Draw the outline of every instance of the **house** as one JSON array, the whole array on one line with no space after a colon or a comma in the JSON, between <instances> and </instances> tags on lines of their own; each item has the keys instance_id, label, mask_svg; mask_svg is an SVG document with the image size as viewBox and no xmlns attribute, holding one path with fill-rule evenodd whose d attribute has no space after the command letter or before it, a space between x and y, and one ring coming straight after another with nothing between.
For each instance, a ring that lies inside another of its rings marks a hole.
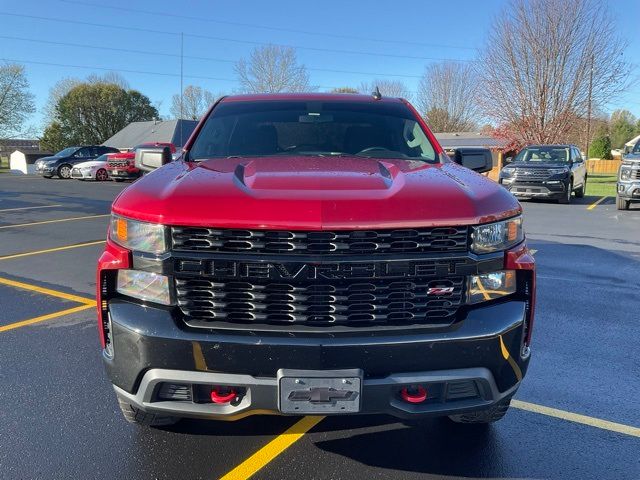
<instances>
[{"instance_id":1,"label":"house","mask_svg":"<svg viewBox=\"0 0 640 480\"><path fill-rule=\"evenodd\" d=\"M117 148L121 150L128 150L140 144L156 142L165 143L173 143L179 149L184 145L195 128L198 122L193 120L171 120L163 121L155 120L153 121L143 121L131 123L104 142L103 145Z\"/></svg>"}]
</instances>

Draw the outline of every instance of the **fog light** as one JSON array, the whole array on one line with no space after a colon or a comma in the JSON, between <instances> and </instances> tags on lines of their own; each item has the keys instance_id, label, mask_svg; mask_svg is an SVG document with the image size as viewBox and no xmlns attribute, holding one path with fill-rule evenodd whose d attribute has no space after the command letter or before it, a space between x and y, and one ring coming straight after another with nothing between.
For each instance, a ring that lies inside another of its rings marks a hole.
<instances>
[{"instance_id":1,"label":"fog light","mask_svg":"<svg viewBox=\"0 0 640 480\"><path fill-rule=\"evenodd\" d=\"M131 297L164 305L172 305L168 277L150 272L123 269L118 271L117 282L117 292Z\"/></svg>"},{"instance_id":2,"label":"fog light","mask_svg":"<svg viewBox=\"0 0 640 480\"><path fill-rule=\"evenodd\" d=\"M506 295L513 294L516 290L516 275L514 270L507 270L474 276L470 276L468 280L467 297L467 303L473 304L496 299Z\"/></svg>"}]
</instances>

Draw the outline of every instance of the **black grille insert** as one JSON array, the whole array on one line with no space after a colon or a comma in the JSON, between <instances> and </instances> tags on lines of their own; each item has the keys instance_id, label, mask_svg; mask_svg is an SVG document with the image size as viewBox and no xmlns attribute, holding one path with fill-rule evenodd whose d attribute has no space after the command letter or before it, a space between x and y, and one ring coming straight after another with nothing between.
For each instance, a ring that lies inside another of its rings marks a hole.
<instances>
[{"instance_id":1,"label":"black grille insert","mask_svg":"<svg viewBox=\"0 0 640 480\"><path fill-rule=\"evenodd\" d=\"M330 231L291 231L223 229L195 227L172 227L172 242L174 250L189 251L303 254L307 255L320 254L327 255L350 254L393 253L463 252L467 250L468 236L468 227L442 227L407 229L380 230Z\"/></svg>"}]
</instances>

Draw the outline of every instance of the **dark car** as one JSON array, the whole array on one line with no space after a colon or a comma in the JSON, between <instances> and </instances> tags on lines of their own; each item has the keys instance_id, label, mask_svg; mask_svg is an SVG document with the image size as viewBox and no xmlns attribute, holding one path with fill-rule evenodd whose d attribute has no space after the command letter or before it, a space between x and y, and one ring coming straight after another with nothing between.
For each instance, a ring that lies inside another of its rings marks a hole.
<instances>
[{"instance_id":1,"label":"dark car","mask_svg":"<svg viewBox=\"0 0 640 480\"><path fill-rule=\"evenodd\" d=\"M44 178L52 178L55 174L60 178L67 179L71 178L72 169L74 165L95 159L104 154L120 152L116 148L99 145L83 146L68 147L64 149L52 156L39 159L35 164L37 173L41 174Z\"/></svg>"},{"instance_id":2,"label":"dark car","mask_svg":"<svg viewBox=\"0 0 640 480\"><path fill-rule=\"evenodd\" d=\"M171 424L183 417L233 420L253 414L314 415L385 413L401 417L449 416L456 422L487 423L503 417L528 368L535 299L535 264L527 249L519 202L503 188L478 173L492 169L491 153L485 149L456 150L456 164L447 156L416 110L403 99L343 94L285 94L223 97L200 123L178 159L172 161L169 147L138 149L135 164L144 171L159 167L124 190L112 204L113 215L105 250L98 263L97 288L98 323L104 363L127 421L154 426Z\"/></svg>"},{"instance_id":3,"label":"dark car","mask_svg":"<svg viewBox=\"0 0 640 480\"><path fill-rule=\"evenodd\" d=\"M627 210L632 202L640 202L640 142L639 140L631 150L624 154L622 163L618 172L617 187L617 209L622 210Z\"/></svg>"},{"instance_id":4,"label":"dark car","mask_svg":"<svg viewBox=\"0 0 640 480\"><path fill-rule=\"evenodd\" d=\"M587 172L585 163L578 148L573 145L531 145L524 148L500 173L499 182L518 198L543 198L554 199L561 203L571 203L571 193L575 192L576 198L582 198L585 193L587 181Z\"/></svg>"}]
</instances>

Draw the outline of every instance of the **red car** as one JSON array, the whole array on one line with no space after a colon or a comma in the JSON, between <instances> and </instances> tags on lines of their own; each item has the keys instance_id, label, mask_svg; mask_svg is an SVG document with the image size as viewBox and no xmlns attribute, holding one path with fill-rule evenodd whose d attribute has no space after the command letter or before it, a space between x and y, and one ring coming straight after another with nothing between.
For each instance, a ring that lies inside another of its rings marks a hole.
<instances>
[{"instance_id":1,"label":"red car","mask_svg":"<svg viewBox=\"0 0 640 480\"><path fill-rule=\"evenodd\" d=\"M535 265L525 243L521 206L511 193L480 174L493 168L489 150L460 148L450 160L414 108L404 99L342 94L279 94L225 97L217 102L198 125L179 159L172 161L167 149L140 149L135 160L142 169L158 168L122 192L113 203L108 240L97 269L98 324L104 364L126 420L149 426L173 424L182 417L235 420L252 414L327 415L382 413L404 418L445 415L458 422L485 423L502 419L529 365L535 298Z\"/></svg>"},{"instance_id":2,"label":"red car","mask_svg":"<svg viewBox=\"0 0 640 480\"><path fill-rule=\"evenodd\" d=\"M134 165L135 153L139 148L160 147L169 147L172 154L176 152L176 146L172 143L153 142L141 144L135 147L131 150L127 152L111 154L108 158L106 169L110 178L118 182L130 179L136 179L143 173Z\"/></svg>"}]
</instances>

